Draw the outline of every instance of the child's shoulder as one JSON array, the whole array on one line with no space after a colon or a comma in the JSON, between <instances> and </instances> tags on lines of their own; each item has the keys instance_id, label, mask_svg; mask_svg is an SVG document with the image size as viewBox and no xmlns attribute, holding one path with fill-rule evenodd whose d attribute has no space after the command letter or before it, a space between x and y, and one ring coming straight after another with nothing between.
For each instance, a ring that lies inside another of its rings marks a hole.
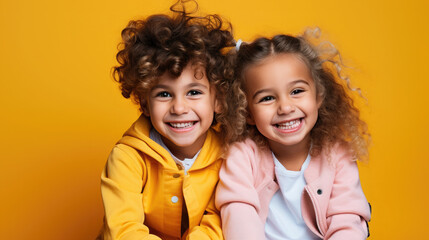
<instances>
[{"instance_id":1,"label":"child's shoulder","mask_svg":"<svg viewBox=\"0 0 429 240\"><path fill-rule=\"evenodd\" d=\"M135 161L140 162L141 157L139 151L135 148L126 144L121 143L117 143L112 149L110 153L109 159L109 162L123 161Z\"/></svg>"},{"instance_id":2,"label":"child's shoulder","mask_svg":"<svg viewBox=\"0 0 429 240\"><path fill-rule=\"evenodd\" d=\"M249 138L244 139L244 140L233 143L230 147L230 151L250 151L255 152L263 150L262 148L258 146L256 142L250 138Z\"/></svg>"},{"instance_id":3,"label":"child's shoulder","mask_svg":"<svg viewBox=\"0 0 429 240\"><path fill-rule=\"evenodd\" d=\"M350 145L345 142L336 142L329 147L325 147L320 155L321 158L326 162L336 167L349 163L356 162L356 160L353 153L351 148Z\"/></svg>"},{"instance_id":4,"label":"child's shoulder","mask_svg":"<svg viewBox=\"0 0 429 240\"><path fill-rule=\"evenodd\" d=\"M233 158L231 157L238 158L247 158L251 161L253 160L257 161L271 157L271 152L268 148L263 146L259 146L255 141L250 138L247 138L242 141L236 142L231 145L228 152L228 158Z\"/></svg>"}]
</instances>

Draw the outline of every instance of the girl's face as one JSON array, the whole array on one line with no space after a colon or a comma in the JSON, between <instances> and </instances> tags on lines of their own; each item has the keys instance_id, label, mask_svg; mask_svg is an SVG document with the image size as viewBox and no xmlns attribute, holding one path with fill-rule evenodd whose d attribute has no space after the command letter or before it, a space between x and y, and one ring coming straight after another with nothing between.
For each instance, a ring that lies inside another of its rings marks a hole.
<instances>
[{"instance_id":1,"label":"girl's face","mask_svg":"<svg viewBox=\"0 0 429 240\"><path fill-rule=\"evenodd\" d=\"M275 153L277 149L283 149L301 144L308 144L310 140L310 132L317 120L318 116L318 109L321 102L317 97L315 85L307 66L297 55L291 54L280 54L268 58L264 60L260 64L249 67L245 73L246 85L246 93L250 115L248 123L256 126L260 133L267 138L271 150Z\"/></svg>"},{"instance_id":2,"label":"girl's face","mask_svg":"<svg viewBox=\"0 0 429 240\"><path fill-rule=\"evenodd\" d=\"M178 78L171 77L168 73L161 76L156 86L152 88L144 108L143 113L150 118L152 125L160 134L164 143L175 156L181 159L186 158L192 158L202 147L209 129L213 121L214 116L214 112L218 112L219 108L216 99L214 87L211 86L206 76L198 77L205 70L201 67L195 66L188 64L184 69Z\"/></svg>"}]
</instances>

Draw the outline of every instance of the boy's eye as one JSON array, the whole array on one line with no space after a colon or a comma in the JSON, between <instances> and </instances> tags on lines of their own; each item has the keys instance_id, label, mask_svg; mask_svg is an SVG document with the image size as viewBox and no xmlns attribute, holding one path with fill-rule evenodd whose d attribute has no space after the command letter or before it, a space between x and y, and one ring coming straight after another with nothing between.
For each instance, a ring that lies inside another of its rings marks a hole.
<instances>
[{"instance_id":1,"label":"boy's eye","mask_svg":"<svg viewBox=\"0 0 429 240\"><path fill-rule=\"evenodd\" d=\"M291 93L291 95L296 95L302 92L304 92L304 90L302 89L294 89Z\"/></svg>"},{"instance_id":2,"label":"boy's eye","mask_svg":"<svg viewBox=\"0 0 429 240\"><path fill-rule=\"evenodd\" d=\"M160 97L164 98L171 97L171 94L167 92L163 91L164 92L158 92L160 93L156 94L156 97Z\"/></svg>"},{"instance_id":3,"label":"boy's eye","mask_svg":"<svg viewBox=\"0 0 429 240\"><path fill-rule=\"evenodd\" d=\"M193 96L202 94L202 92L198 90L190 90L187 95L189 96Z\"/></svg>"},{"instance_id":4,"label":"boy's eye","mask_svg":"<svg viewBox=\"0 0 429 240\"><path fill-rule=\"evenodd\" d=\"M274 100L274 97L272 96L266 96L262 98L258 101L261 102L265 102Z\"/></svg>"}]
</instances>

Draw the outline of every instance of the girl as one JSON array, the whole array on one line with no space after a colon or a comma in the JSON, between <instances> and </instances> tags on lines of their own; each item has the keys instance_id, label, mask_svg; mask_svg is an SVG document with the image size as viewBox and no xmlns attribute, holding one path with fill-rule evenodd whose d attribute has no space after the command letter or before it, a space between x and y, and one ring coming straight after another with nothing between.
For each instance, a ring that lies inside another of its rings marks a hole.
<instances>
[{"instance_id":1,"label":"girl","mask_svg":"<svg viewBox=\"0 0 429 240\"><path fill-rule=\"evenodd\" d=\"M113 148L101 177L101 189L105 212L105 224L99 239L111 240L128 239L223 239L219 213L214 204L214 191L218 181L218 171L221 165L222 146L223 140L228 139L227 130L229 121L224 113L227 109L225 94L227 87L227 79L231 79L232 71L226 64L225 50L233 46L234 42L229 23L225 25L219 16L193 17L185 8L181 1L172 7L173 15L153 15L143 20L131 21L122 32L122 44L117 56L119 66L114 67L114 77L119 82L123 96L127 98L132 97L140 106L142 114Z\"/></svg>"},{"instance_id":2,"label":"girl","mask_svg":"<svg viewBox=\"0 0 429 240\"><path fill-rule=\"evenodd\" d=\"M249 44L242 44L236 56L236 80L232 89L234 95L242 95L242 100L236 107L238 114L236 122L245 134L235 137L241 141L232 146L227 159L222 165L216 197L216 205L221 211L223 231L226 239L342 239L366 239L368 235L367 223L370 219L370 209L360 185L356 160L367 156L368 135L366 125L359 117L359 112L345 87L340 72L341 60L339 54L331 44L323 44L316 47L309 42L319 31L314 32L308 31L302 36L277 35L271 39L260 38ZM333 73L332 69L337 69L337 75Z\"/></svg>"}]
</instances>

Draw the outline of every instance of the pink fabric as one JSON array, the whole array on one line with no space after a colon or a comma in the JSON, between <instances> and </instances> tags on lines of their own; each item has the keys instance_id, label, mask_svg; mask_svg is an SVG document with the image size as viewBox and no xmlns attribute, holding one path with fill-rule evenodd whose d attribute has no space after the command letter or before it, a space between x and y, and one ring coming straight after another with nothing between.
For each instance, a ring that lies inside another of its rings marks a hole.
<instances>
[{"instance_id":1,"label":"pink fabric","mask_svg":"<svg viewBox=\"0 0 429 240\"><path fill-rule=\"evenodd\" d=\"M336 145L328 155L323 153L316 157L312 157L311 161L304 174L307 184L303 192L301 207L303 217L307 225L315 234L324 239L339 239L343 240L366 239L368 234L366 224L370 219L370 209L360 184L357 165L343 147ZM216 194L216 205L221 211L223 233L227 240L258 240L265 239L264 226L268 213L268 209L271 198L279 188L275 180L274 163L270 149L260 149L252 140L248 139L246 141L234 144L230 150L228 158L224 162L219 174L220 178ZM330 161L326 159L329 154Z\"/></svg>"}]
</instances>

